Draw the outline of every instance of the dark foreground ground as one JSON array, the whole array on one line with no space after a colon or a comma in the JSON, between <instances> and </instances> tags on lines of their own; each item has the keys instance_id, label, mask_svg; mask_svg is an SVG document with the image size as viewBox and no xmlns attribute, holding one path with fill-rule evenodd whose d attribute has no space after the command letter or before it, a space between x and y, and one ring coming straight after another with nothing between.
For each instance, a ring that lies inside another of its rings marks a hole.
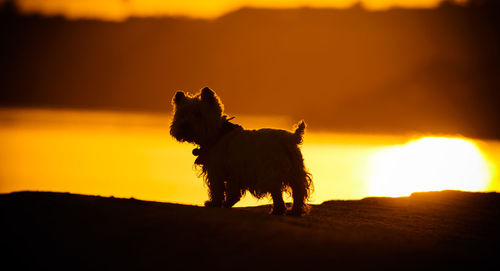
<instances>
[{"instance_id":1,"label":"dark foreground ground","mask_svg":"<svg viewBox=\"0 0 500 271\"><path fill-rule=\"evenodd\" d=\"M331 201L312 206L311 213L304 218L267 216L268 206L231 209L213 209L191 206L126 199L109 198L62 193L24 192L0 195L1 229L3 251L0 265L7 266L52 269L96 269L179 270L196 268L210 270L237 270L281 268L309 270L357 269L445 269L467 267L474 269L492 264L498 266L500 247L500 193L474 193L451 191L416 193L406 198L368 198L357 201Z\"/></svg>"}]
</instances>

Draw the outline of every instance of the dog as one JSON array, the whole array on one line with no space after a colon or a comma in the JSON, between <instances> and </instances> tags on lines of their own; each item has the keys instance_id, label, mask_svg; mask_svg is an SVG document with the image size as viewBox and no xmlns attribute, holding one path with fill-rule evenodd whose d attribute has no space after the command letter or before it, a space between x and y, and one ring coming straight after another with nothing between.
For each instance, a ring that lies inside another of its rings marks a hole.
<instances>
[{"instance_id":1,"label":"dog","mask_svg":"<svg viewBox=\"0 0 500 271\"><path fill-rule=\"evenodd\" d=\"M200 174L208 186L209 194L209 200L205 202L205 207L221 207L230 208L239 201L247 190L258 199L270 195L273 201L271 214L278 215L288 214L296 216L300 216L308 212L309 208L307 203L312 189L312 178L310 173L305 169L303 157L299 147L302 142L304 131L306 126L304 121L299 122L294 132L277 129L246 130L239 125L231 122L231 118L223 114L223 105L216 93L206 86L195 96L178 90L173 98L172 103L174 110L174 115L170 128L170 134L178 141L196 144L198 148L193 149L193 155L197 156L194 164L201 167ZM293 201L293 207L288 212L283 199L283 191L291 194Z\"/></svg>"}]
</instances>

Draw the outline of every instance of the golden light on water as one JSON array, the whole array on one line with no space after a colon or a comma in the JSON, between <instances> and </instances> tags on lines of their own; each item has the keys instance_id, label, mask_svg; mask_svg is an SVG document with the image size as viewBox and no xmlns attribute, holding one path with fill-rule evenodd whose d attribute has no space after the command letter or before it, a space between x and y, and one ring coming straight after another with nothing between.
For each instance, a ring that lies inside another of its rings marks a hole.
<instances>
[{"instance_id":1,"label":"golden light on water","mask_svg":"<svg viewBox=\"0 0 500 271\"><path fill-rule=\"evenodd\" d=\"M381 10L393 7L422 8L433 8L439 5L443 0L323 0L213 0L209 1L203 0L192 0L188 1L180 0L171 0L167 1L157 0L70 0L17 0L16 2L21 11L28 13L37 13L50 16L61 15L69 19L90 18L94 18L117 21L123 20L133 16L141 17L156 16L185 16L199 18L214 18L243 7L266 8L299 8L303 7L318 8L348 8L358 3L367 9L372 10Z\"/></svg>"},{"instance_id":2,"label":"golden light on water","mask_svg":"<svg viewBox=\"0 0 500 271\"><path fill-rule=\"evenodd\" d=\"M481 191L487 189L492 176L488 162L474 143L466 139L437 137L425 137L401 146L392 147L381 151L375 154L372 159L372 170L369 182L370 187L369 194L373 196L409 196L412 192L425 191L436 191L449 189L471 191Z\"/></svg>"},{"instance_id":3,"label":"golden light on water","mask_svg":"<svg viewBox=\"0 0 500 271\"><path fill-rule=\"evenodd\" d=\"M207 199L207 191L193 167L192 145L177 143L169 134L170 115L97 111L14 109L0 109L0 193L26 190L51 191L121 197L134 197L138 199L200 205ZM500 182L494 171L500 164L500 141L473 141L464 139L428 137L407 143L407 138L399 136L364 135L329 133L318 133L311 129L306 131L302 149L306 165L313 176L315 189L310 202L315 204L334 199L358 199L370 196L403 196L418 191L453 189L473 191L500 191ZM237 116L235 121L251 129L266 127L291 129L294 121L281 116ZM235 206L249 206L271 203L266 199L258 201L247 195Z\"/></svg>"}]
</instances>

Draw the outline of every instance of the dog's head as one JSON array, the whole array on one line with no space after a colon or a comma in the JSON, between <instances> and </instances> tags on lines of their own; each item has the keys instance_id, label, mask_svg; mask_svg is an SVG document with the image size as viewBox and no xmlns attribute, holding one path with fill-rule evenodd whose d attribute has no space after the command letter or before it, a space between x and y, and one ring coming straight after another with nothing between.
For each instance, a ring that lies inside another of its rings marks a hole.
<instances>
[{"instance_id":1,"label":"dog's head","mask_svg":"<svg viewBox=\"0 0 500 271\"><path fill-rule=\"evenodd\" d=\"M222 114L223 106L215 93L206 86L197 95L191 95L180 91L176 93L172 101L174 109L174 115L170 130L170 134L180 142L184 141L197 144L202 145L210 141L217 134L222 122Z\"/></svg>"}]
</instances>

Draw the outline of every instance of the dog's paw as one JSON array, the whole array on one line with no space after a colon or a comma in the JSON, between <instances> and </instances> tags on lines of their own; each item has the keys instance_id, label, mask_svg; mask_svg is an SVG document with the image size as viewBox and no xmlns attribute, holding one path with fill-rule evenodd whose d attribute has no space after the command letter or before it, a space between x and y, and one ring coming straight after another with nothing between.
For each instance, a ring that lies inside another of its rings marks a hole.
<instances>
[{"instance_id":1,"label":"dog's paw","mask_svg":"<svg viewBox=\"0 0 500 271\"><path fill-rule=\"evenodd\" d=\"M300 208L292 208L291 210L287 211L287 214L285 215L292 216L296 216L298 217L303 216L309 213L310 209L310 207L306 205L307 206L303 206Z\"/></svg>"},{"instance_id":2,"label":"dog's paw","mask_svg":"<svg viewBox=\"0 0 500 271\"><path fill-rule=\"evenodd\" d=\"M276 208L274 206L270 214L273 215L284 215L287 211L286 207L278 208L280 207Z\"/></svg>"},{"instance_id":3,"label":"dog's paw","mask_svg":"<svg viewBox=\"0 0 500 271\"><path fill-rule=\"evenodd\" d=\"M236 203L233 201L224 201L222 204L223 207L226 208L232 208L232 206Z\"/></svg>"},{"instance_id":4,"label":"dog's paw","mask_svg":"<svg viewBox=\"0 0 500 271\"><path fill-rule=\"evenodd\" d=\"M206 201L204 205L205 205L205 207L217 208L221 208L222 206L222 202L210 201Z\"/></svg>"},{"instance_id":5,"label":"dog's paw","mask_svg":"<svg viewBox=\"0 0 500 271\"><path fill-rule=\"evenodd\" d=\"M292 210L294 209L287 211L286 215L289 216L294 216L298 217L302 216L306 214L307 213L302 210Z\"/></svg>"}]
</instances>

